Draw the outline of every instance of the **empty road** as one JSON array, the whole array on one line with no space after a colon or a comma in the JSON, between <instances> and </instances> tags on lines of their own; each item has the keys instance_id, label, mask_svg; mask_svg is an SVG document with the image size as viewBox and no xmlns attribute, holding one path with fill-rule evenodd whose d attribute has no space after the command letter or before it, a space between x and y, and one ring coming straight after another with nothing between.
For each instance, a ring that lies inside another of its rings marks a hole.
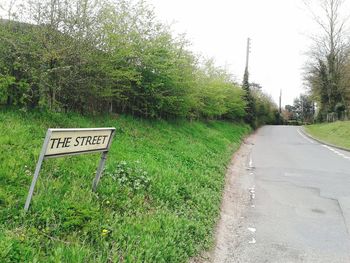
<instances>
[{"instance_id":1,"label":"empty road","mask_svg":"<svg viewBox=\"0 0 350 263\"><path fill-rule=\"evenodd\" d=\"M264 126L254 135L250 137L231 168L228 175L231 181L227 187L220 221L217 232L217 243L213 256L212 262L346 262L350 262L350 153L323 145L304 136L300 131L300 127L284 126ZM238 163L244 163L244 167L237 167Z\"/></svg>"}]
</instances>

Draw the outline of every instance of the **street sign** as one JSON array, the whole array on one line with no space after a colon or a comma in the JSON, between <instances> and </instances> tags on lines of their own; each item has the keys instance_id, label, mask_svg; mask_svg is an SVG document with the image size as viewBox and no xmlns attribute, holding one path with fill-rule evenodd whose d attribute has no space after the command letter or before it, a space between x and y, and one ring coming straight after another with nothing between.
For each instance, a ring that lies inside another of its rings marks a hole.
<instances>
[{"instance_id":1,"label":"street sign","mask_svg":"<svg viewBox=\"0 0 350 263\"><path fill-rule=\"evenodd\" d=\"M114 129L110 128L102 128L98 129L49 129L50 133L50 137L46 149L45 153L45 157L50 158L58 157L65 155L72 155L86 153L90 152L107 151L109 146L110 139Z\"/></svg>"},{"instance_id":2,"label":"street sign","mask_svg":"<svg viewBox=\"0 0 350 263\"><path fill-rule=\"evenodd\" d=\"M96 176L93 182L93 191L96 191L97 186L102 174L102 173L109 149L115 132L115 128L78 128L76 129L48 129L37 164L27 198L24 209L28 211L34 190L42 164L43 160L47 158L55 158L70 155L76 155L80 154L102 152L101 159L96 174Z\"/></svg>"}]
</instances>

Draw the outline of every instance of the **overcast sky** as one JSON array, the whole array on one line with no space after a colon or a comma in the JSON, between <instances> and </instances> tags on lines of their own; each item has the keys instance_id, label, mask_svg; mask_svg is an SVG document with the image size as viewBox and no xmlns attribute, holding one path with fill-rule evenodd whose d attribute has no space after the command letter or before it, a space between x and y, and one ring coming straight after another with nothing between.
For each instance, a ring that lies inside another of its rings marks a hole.
<instances>
[{"instance_id":1,"label":"overcast sky","mask_svg":"<svg viewBox=\"0 0 350 263\"><path fill-rule=\"evenodd\" d=\"M245 63L245 54L247 37L251 38L252 51L250 55L250 81L261 84L266 92L272 96L274 100L278 102L279 93L282 88L282 104L292 104L294 98L303 92L302 69L306 59L305 53L311 44L308 35L316 28L310 13L305 7L302 0L191 0L147 0L150 4L154 6L157 17L162 21L168 23L174 23L173 28L175 33L186 33L188 38L192 43L191 49L208 57L214 57L218 66L227 66L228 70L235 76L237 80L241 81L244 71Z\"/></svg>"}]
</instances>

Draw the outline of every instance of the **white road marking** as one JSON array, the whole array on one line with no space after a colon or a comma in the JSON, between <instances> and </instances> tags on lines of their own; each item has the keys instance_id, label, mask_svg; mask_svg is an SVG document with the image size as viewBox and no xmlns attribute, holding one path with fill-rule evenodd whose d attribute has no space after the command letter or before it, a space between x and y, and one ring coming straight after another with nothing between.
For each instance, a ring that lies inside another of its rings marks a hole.
<instances>
[{"instance_id":1,"label":"white road marking","mask_svg":"<svg viewBox=\"0 0 350 263\"><path fill-rule=\"evenodd\" d=\"M249 168L252 168L253 166L253 162L252 157L250 154Z\"/></svg>"},{"instance_id":2,"label":"white road marking","mask_svg":"<svg viewBox=\"0 0 350 263\"><path fill-rule=\"evenodd\" d=\"M296 173L290 173L286 172L283 174L287 177L301 177L301 175Z\"/></svg>"},{"instance_id":3,"label":"white road marking","mask_svg":"<svg viewBox=\"0 0 350 263\"><path fill-rule=\"evenodd\" d=\"M350 156L345 155L345 154L338 151L331 147L327 145L322 145L322 147L324 147L336 154L341 157L345 159L350 160Z\"/></svg>"},{"instance_id":4,"label":"white road marking","mask_svg":"<svg viewBox=\"0 0 350 263\"><path fill-rule=\"evenodd\" d=\"M342 153L327 145L321 144L320 144L321 146L326 148L339 156L345 159L350 160L350 156L348 156ZM301 136L308 141L313 144L315 143L314 141L304 135L300 130L299 128L297 131L299 134Z\"/></svg>"},{"instance_id":5,"label":"white road marking","mask_svg":"<svg viewBox=\"0 0 350 263\"><path fill-rule=\"evenodd\" d=\"M252 200L255 199L255 185L247 190L249 190L250 199Z\"/></svg>"},{"instance_id":6,"label":"white road marking","mask_svg":"<svg viewBox=\"0 0 350 263\"><path fill-rule=\"evenodd\" d=\"M305 139L311 143L314 144L314 141L304 135L300 130L299 128L297 131L299 134L300 135Z\"/></svg>"},{"instance_id":7,"label":"white road marking","mask_svg":"<svg viewBox=\"0 0 350 263\"><path fill-rule=\"evenodd\" d=\"M251 241L247 242L250 244L255 244L256 242L255 238L253 237Z\"/></svg>"},{"instance_id":8,"label":"white road marking","mask_svg":"<svg viewBox=\"0 0 350 263\"><path fill-rule=\"evenodd\" d=\"M256 232L256 228L250 227L247 228L250 232L255 233Z\"/></svg>"}]
</instances>

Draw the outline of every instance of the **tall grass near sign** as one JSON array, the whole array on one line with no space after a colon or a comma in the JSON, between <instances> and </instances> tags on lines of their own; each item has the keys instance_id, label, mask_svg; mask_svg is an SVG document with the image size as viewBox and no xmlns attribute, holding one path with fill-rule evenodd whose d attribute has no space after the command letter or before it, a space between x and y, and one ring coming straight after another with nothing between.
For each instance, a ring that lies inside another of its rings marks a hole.
<instances>
[{"instance_id":1,"label":"tall grass near sign","mask_svg":"<svg viewBox=\"0 0 350 263\"><path fill-rule=\"evenodd\" d=\"M202 122L184 122L148 121L125 116L115 118L101 117L86 118L73 114L66 115L53 113L22 113L18 111L0 111L0 262L185 262L190 257L209 247L212 242L212 232L218 214L226 166L234 150L238 148L242 138L251 130L247 125L229 123L220 121ZM91 182L99 159L99 155L87 155L48 160L44 165L29 212L24 217L23 206L39 152L47 127L74 127L115 126L117 130L108 159L104 176L96 193L91 192Z\"/></svg>"}]
</instances>

